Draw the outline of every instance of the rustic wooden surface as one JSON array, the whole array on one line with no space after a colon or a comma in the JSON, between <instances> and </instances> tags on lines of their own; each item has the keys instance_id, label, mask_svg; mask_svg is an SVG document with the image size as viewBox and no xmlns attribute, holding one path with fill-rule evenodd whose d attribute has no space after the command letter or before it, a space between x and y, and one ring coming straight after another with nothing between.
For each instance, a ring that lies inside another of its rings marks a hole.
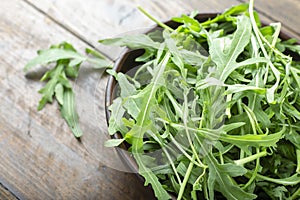
<instances>
[{"instance_id":1,"label":"rustic wooden surface","mask_svg":"<svg viewBox=\"0 0 300 200\"><path fill-rule=\"evenodd\" d=\"M104 96L107 77L102 71L90 70L88 66L84 66L79 77L74 83L78 110L81 115L80 121L84 134L83 138L79 141L75 139L62 119L56 105L47 105L44 110L37 112L36 108L40 95L36 92L44 84L38 81L38 72L31 74L30 78L26 78L22 70L27 61L34 57L36 50L45 48L62 41L69 41L82 51L87 47L94 47L114 60L118 57L119 49L111 49L96 43L100 39L144 30L154 24L138 12L136 7L140 5L161 20L167 20L171 17L197 9L201 12L219 12L232 5L237 4L246 0L193 0L189 1L179 0L168 1L154 0L143 1L133 0L1 0L0 11L0 132L0 199L129 199L153 199L152 193L145 189L137 177L127 172L114 149L105 148L103 144L107 137L107 129L104 110ZM283 30L300 40L300 4L299 0L288 0L280 1L276 0L262 1L257 0L256 7L263 19L267 22L281 21L283 25Z\"/></svg>"}]
</instances>

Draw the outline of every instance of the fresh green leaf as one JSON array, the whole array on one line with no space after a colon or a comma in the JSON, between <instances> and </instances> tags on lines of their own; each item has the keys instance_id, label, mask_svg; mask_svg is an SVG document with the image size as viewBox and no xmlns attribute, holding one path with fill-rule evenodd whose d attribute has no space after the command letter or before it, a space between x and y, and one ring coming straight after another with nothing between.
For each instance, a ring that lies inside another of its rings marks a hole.
<instances>
[{"instance_id":1,"label":"fresh green leaf","mask_svg":"<svg viewBox=\"0 0 300 200\"><path fill-rule=\"evenodd\" d=\"M62 84L57 84L55 87L55 95L57 100L60 105L63 105L64 88L63 88Z\"/></svg>"},{"instance_id":2,"label":"fresh green leaf","mask_svg":"<svg viewBox=\"0 0 300 200\"><path fill-rule=\"evenodd\" d=\"M79 125L79 120L77 112L75 106L75 99L74 94L72 90L68 88L66 88L64 92L63 100L63 104L61 106L61 112L62 116L66 121L68 125L72 131L74 135L74 136L78 138L82 136L82 131Z\"/></svg>"},{"instance_id":3,"label":"fresh green leaf","mask_svg":"<svg viewBox=\"0 0 300 200\"><path fill-rule=\"evenodd\" d=\"M43 51L38 55L38 56L27 63L24 69L26 71L37 65L43 65L60 60L65 59L76 59L78 64L79 63L85 61L87 58L81 55L76 52L62 49L51 49Z\"/></svg>"}]
</instances>

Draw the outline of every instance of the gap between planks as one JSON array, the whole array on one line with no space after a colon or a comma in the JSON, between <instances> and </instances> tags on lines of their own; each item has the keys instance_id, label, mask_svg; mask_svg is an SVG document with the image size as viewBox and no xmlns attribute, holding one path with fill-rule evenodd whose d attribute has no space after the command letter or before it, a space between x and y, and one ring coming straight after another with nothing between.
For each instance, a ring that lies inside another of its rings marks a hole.
<instances>
[{"instance_id":1,"label":"gap between planks","mask_svg":"<svg viewBox=\"0 0 300 200\"><path fill-rule=\"evenodd\" d=\"M0 199L3 200L19 200L19 198L12 192L0 182Z\"/></svg>"}]
</instances>

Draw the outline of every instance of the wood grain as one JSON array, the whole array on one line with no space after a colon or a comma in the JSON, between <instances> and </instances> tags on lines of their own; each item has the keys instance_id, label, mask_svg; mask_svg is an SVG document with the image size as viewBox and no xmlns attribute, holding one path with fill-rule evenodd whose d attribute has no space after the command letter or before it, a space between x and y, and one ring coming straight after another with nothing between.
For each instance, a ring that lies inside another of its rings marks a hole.
<instances>
[{"instance_id":1,"label":"wood grain","mask_svg":"<svg viewBox=\"0 0 300 200\"><path fill-rule=\"evenodd\" d=\"M0 199L3 200L17 200L17 198L6 188L0 183Z\"/></svg>"},{"instance_id":2,"label":"wood grain","mask_svg":"<svg viewBox=\"0 0 300 200\"><path fill-rule=\"evenodd\" d=\"M179 15L196 9L202 12L219 12L243 0L226 0L221 3L217 0L192 0L187 3L183 0L164 1L154 0L145 1L133 0L50 0L3 0L0 5L0 127L0 199L76 199L153 199L153 194L146 189L135 175L130 173L121 161L114 149L104 148L103 143L108 138L104 107L104 95L107 78L103 71L92 70L89 65L84 65L77 80L74 80L73 85L76 95L77 108L80 115L80 123L84 132L84 137L79 141L74 138L69 129L61 117L56 104L46 106L44 110L37 113L36 109L40 96L37 92L44 84L38 81L40 74L40 68L36 70L25 78L23 68L26 62L35 56L36 50L48 48L50 44L54 44L64 41L69 41L83 53L85 47L94 47L106 54L113 60L118 57L120 49L110 48L102 46L97 43L98 39L143 31L154 23L138 12L137 8L139 4L160 20L164 21ZM256 7L260 12L263 20L267 22L281 21L283 25L283 30L299 39L299 5L297 0L288 0L284 1L271 0L267 1L256 1Z\"/></svg>"},{"instance_id":3,"label":"wood grain","mask_svg":"<svg viewBox=\"0 0 300 200\"><path fill-rule=\"evenodd\" d=\"M131 0L104 0L106 1L88 0L84 1L78 0L63 0L65 1L55 0L51 1L47 0L25 0L61 24L67 29L92 45L114 60L118 57L121 49L117 48L106 47L98 44L97 40L109 37L113 37L126 34L131 34L139 32L143 32L149 28L149 26L154 25L154 23L142 14L137 8L139 5L157 18L162 21L170 20L171 17L180 15L184 13L189 13L194 10L198 10L203 13L208 12L221 12L223 10L239 3L237 0L223 0L221 4L219 0L191 0L187 4L185 0L174 0L170 1L152 0L147 1Z\"/></svg>"},{"instance_id":4,"label":"wood grain","mask_svg":"<svg viewBox=\"0 0 300 200\"><path fill-rule=\"evenodd\" d=\"M56 105L50 105L40 112L35 111L40 95L36 92L44 84L34 80L25 78L23 68L28 59L33 57L38 48L45 48L52 44L67 39L81 49L87 45L42 14L22 1L12 0L2 2L1 5L12 12L0 12L0 36L1 40L0 53L0 94L1 98L0 111L0 152L0 182L10 191L20 199L121 199L144 199L147 194L146 190L134 174L125 173L116 169L122 169L122 165L114 149L103 148L103 143L107 138L104 111L104 97L105 79L98 80L101 75L100 71L88 70L88 66L82 68L88 72L73 83L77 94L82 96L86 99L79 103L85 108L81 112L91 113L91 115L82 115L81 120L85 136L80 142L73 137L65 123L61 118ZM95 109L95 112L91 112L87 109ZM87 104L93 107L83 106Z\"/></svg>"}]
</instances>

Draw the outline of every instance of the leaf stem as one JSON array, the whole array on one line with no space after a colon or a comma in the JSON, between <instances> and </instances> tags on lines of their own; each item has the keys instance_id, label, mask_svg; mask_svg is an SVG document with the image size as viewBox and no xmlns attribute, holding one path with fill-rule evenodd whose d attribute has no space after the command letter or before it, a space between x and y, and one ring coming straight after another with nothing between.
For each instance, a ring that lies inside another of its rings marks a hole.
<instances>
[{"instance_id":1,"label":"leaf stem","mask_svg":"<svg viewBox=\"0 0 300 200\"><path fill-rule=\"evenodd\" d=\"M268 177L257 173L256 175L258 179L265 180L263 181L268 181L273 183L280 184L285 186L290 185L295 185L300 183L299 174L294 174L294 175L287 178L279 179ZM249 171L244 175L249 178L254 172Z\"/></svg>"},{"instance_id":2,"label":"leaf stem","mask_svg":"<svg viewBox=\"0 0 300 200\"><path fill-rule=\"evenodd\" d=\"M257 157L256 160L256 165L253 173L252 174L251 178L249 180L243 187L243 189L244 189L250 186L251 184L255 179L258 173L259 168L260 164L260 157ZM261 153L259 152L259 148L256 148L257 154Z\"/></svg>"},{"instance_id":3,"label":"leaf stem","mask_svg":"<svg viewBox=\"0 0 300 200\"><path fill-rule=\"evenodd\" d=\"M242 114L243 113L242 102L240 98L237 102L237 107L239 114ZM240 159L241 159L245 157L245 153L243 149L240 149ZM245 131L244 127L241 127L241 133L240 131L241 135L245 135Z\"/></svg>"},{"instance_id":4,"label":"leaf stem","mask_svg":"<svg viewBox=\"0 0 300 200\"><path fill-rule=\"evenodd\" d=\"M189 132L187 123L188 115L188 105L187 94L185 94L184 97L183 115L183 119L185 130L188 140L188 141L193 153L193 156L195 156L197 161L202 165L203 165L199 158L199 157L194 146Z\"/></svg>"},{"instance_id":5,"label":"leaf stem","mask_svg":"<svg viewBox=\"0 0 300 200\"><path fill-rule=\"evenodd\" d=\"M262 41L262 38L266 39L261 35L261 34L257 26L254 15L254 0L250 0L249 7L249 14L252 25L252 27L258 42L261 49L265 58L266 58L270 61L268 63L271 68L272 71L275 76L276 80L276 83L271 87L267 93L267 98L268 102L273 103L274 103L274 93L277 88L279 84L280 78L280 72L276 69L271 60L270 57L267 52Z\"/></svg>"},{"instance_id":6,"label":"leaf stem","mask_svg":"<svg viewBox=\"0 0 300 200\"><path fill-rule=\"evenodd\" d=\"M274 51L273 48L275 47L278 37L280 33L281 25L279 22L278 25L276 29L274 34L273 35L274 37L272 41L271 47L272 47L269 53L269 57L271 57ZM265 73L264 82L265 84L267 81L268 75L268 71L269 67L267 65L267 72Z\"/></svg>"},{"instance_id":7,"label":"leaf stem","mask_svg":"<svg viewBox=\"0 0 300 200\"><path fill-rule=\"evenodd\" d=\"M235 164L239 165L243 165L256 159L260 157L263 157L267 155L267 151L265 150L263 151L250 156L237 160L234 161Z\"/></svg>"},{"instance_id":8,"label":"leaf stem","mask_svg":"<svg viewBox=\"0 0 300 200\"><path fill-rule=\"evenodd\" d=\"M163 146L162 149L165 154L171 165L172 169L173 170L179 184L180 184L181 186L182 182L177 171L173 161L172 160L169 154L165 148Z\"/></svg>"},{"instance_id":9,"label":"leaf stem","mask_svg":"<svg viewBox=\"0 0 300 200\"><path fill-rule=\"evenodd\" d=\"M193 156L192 158L181 146L182 145L178 143L174 137L170 134L171 142L175 143L174 144L184 155L185 156L191 161L189 162L192 162L199 167L203 167L202 162L201 164L196 162L194 158L193 160Z\"/></svg>"},{"instance_id":10,"label":"leaf stem","mask_svg":"<svg viewBox=\"0 0 300 200\"><path fill-rule=\"evenodd\" d=\"M296 150L297 160L297 167L296 172L300 174L300 150L298 149Z\"/></svg>"},{"instance_id":11,"label":"leaf stem","mask_svg":"<svg viewBox=\"0 0 300 200\"><path fill-rule=\"evenodd\" d=\"M174 30L165 24L161 22L155 18L145 10L141 7L139 6L138 5L138 9L145 15L150 19L156 23L158 25L165 29L169 30L171 32L175 31Z\"/></svg>"},{"instance_id":12,"label":"leaf stem","mask_svg":"<svg viewBox=\"0 0 300 200\"><path fill-rule=\"evenodd\" d=\"M190 162L186 173L182 184L180 187L180 188L177 199L178 200L182 199L183 194L187 183L193 168L194 164L194 163L195 162ZM195 154L193 154L192 159L194 161L195 161Z\"/></svg>"}]
</instances>

